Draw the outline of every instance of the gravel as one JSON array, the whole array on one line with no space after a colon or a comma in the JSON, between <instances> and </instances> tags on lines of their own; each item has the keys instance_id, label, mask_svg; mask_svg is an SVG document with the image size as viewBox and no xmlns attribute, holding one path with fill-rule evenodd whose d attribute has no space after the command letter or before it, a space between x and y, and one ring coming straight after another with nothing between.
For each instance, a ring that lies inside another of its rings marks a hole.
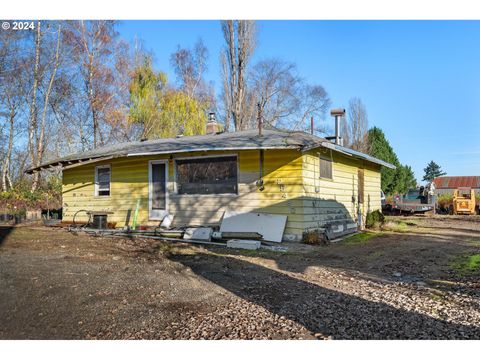
<instances>
[{"instance_id":1,"label":"gravel","mask_svg":"<svg viewBox=\"0 0 480 360\"><path fill-rule=\"evenodd\" d=\"M244 251L158 242L146 239L93 238L44 228L18 228L9 233L0 250L0 338L5 339L480 339L480 283L478 275L458 276L448 265L453 256L478 250L480 231L476 232L475 223L469 222L468 236L452 233L452 228L461 228L461 221L447 227L443 219L431 232L438 236L442 227L449 229L448 235L438 238L421 234L392 234L372 238L369 243L353 246L340 243L303 252ZM429 218L428 226L437 224Z\"/></svg>"}]
</instances>

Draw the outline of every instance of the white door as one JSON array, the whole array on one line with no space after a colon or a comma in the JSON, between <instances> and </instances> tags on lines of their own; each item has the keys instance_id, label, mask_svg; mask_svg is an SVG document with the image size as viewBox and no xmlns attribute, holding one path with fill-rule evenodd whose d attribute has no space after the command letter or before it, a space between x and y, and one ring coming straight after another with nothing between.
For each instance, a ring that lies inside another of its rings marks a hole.
<instances>
[{"instance_id":1,"label":"white door","mask_svg":"<svg viewBox=\"0 0 480 360\"><path fill-rule=\"evenodd\" d=\"M149 161L149 220L162 220L168 211L168 194L167 190L168 172L168 161L164 160L156 160L152 161Z\"/></svg>"}]
</instances>

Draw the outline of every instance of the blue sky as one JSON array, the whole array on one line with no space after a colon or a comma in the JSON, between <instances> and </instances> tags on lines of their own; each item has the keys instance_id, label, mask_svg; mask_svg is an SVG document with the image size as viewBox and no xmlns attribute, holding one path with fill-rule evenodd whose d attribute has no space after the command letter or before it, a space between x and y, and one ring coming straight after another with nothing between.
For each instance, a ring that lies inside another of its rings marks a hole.
<instances>
[{"instance_id":1,"label":"blue sky","mask_svg":"<svg viewBox=\"0 0 480 360\"><path fill-rule=\"evenodd\" d=\"M480 21L259 21L258 45L252 62L273 57L296 63L300 75L310 83L322 85L329 93L333 107L347 107L349 98L360 97L367 107L370 125L382 128L402 163L412 166L418 181L423 177L423 169L430 160L436 161L450 175L480 175ZM146 48L154 52L156 69L166 72L171 80L175 79L169 61L170 55L178 46L191 47L201 37L210 52L208 71L205 78L212 81L219 92L221 86L219 56L223 41L219 21L122 21L119 27L120 34L128 40L133 40L135 36L143 40Z\"/></svg>"}]
</instances>

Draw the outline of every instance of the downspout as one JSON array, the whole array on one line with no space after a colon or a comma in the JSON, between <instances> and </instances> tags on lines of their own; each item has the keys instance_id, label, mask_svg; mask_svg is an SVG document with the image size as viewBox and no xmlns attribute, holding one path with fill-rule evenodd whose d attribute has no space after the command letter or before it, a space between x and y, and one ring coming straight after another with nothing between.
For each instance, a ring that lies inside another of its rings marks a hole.
<instances>
[{"instance_id":1,"label":"downspout","mask_svg":"<svg viewBox=\"0 0 480 360\"><path fill-rule=\"evenodd\" d=\"M264 183L263 179L264 171L264 149L260 149L259 152L259 178L256 183L258 190L263 191L264 189ZM263 137L262 130L263 126L262 121L261 111L261 107L260 103L257 103L257 110L258 108L257 116L259 137Z\"/></svg>"}]
</instances>

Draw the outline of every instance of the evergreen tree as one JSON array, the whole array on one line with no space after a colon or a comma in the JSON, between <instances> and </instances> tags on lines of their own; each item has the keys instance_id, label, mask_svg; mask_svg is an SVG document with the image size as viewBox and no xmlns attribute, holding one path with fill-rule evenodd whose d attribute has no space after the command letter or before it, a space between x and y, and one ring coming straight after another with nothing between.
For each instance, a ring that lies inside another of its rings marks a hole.
<instances>
[{"instance_id":1,"label":"evergreen tree","mask_svg":"<svg viewBox=\"0 0 480 360\"><path fill-rule=\"evenodd\" d=\"M380 128L374 127L368 131L369 151L370 155L399 167L399 162L397 157L389 143L386 139L383 132ZM395 177L397 170L384 167L381 167L381 187L385 194L389 195L395 192Z\"/></svg>"},{"instance_id":2,"label":"evergreen tree","mask_svg":"<svg viewBox=\"0 0 480 360\"><path fill-rule=\"evenodd\" d=\"M446 172L442 171L441 167L432 160L428 164L426 168L424 168L425 175L424 176L422 180L425 181L429 182L433 181L434 178L441 176L446 175Z\"/></svg>"},{"instance_id":3,"label":"evergreen tree","mask_svg":"<svg viewBox=\"0 0 480 360\"><path fill-rule=\"evenodd\" d=\"M370 155L396 166L396 169L381 167L381 185L382 189L386 195L391 195L397 193L405 193L410 188L416 187L416 180L413 171L410 166L405 166L400 163L397 156L380 128L374 127L368 131L369 154Z\"/></svg>"},{"instance_id":4,"label":"evergreen tree","mask_svg":"<svg viewBox=\"0 0 480 360\"><path fill-rule=\"evenodd\" d=\"M398 169L396 179L397 179L395 188L397 193L406 193L408 189L415 188L417 187L417 182L414 175L413 171L411 167L407 165L400 165Z\"/></svg>"}]
</instances>

